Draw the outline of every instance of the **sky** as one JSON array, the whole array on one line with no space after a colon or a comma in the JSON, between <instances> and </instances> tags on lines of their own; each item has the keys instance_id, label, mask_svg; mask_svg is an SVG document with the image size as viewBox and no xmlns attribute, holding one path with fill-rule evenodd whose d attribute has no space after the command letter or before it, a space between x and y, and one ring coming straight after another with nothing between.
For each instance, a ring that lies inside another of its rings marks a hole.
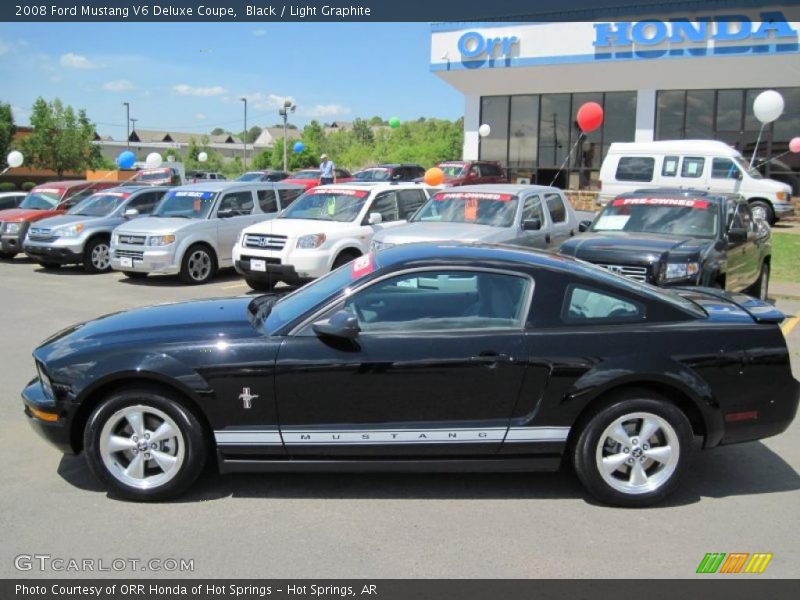
<instances>
[{"instance_id":1,"label":"sky","mask_svg":"<svg viewBox=\"0 0 800 600\"><path fill-rule=\"evenodd\" d=\"M277 110L287 96L293 98L298 108L289 121L301 126L313 119L326 122L378 115L386 119L396 116L405 121L423 116L455 119L463 115L463 96L429 71L430 27L428 23L261 23L195 23L178 24L102 23L98 24L0 23L0 101L11 103L17 125L27 125L32 104L39 95L50 101L57 97L76 108L85 108L100 134L125 139L125 103L129 101L136 128L209 133L215 127L241 132L243 124L243 96L248 98L248 126L271 126L280 122Z\"/></svg>"}]
</instances>

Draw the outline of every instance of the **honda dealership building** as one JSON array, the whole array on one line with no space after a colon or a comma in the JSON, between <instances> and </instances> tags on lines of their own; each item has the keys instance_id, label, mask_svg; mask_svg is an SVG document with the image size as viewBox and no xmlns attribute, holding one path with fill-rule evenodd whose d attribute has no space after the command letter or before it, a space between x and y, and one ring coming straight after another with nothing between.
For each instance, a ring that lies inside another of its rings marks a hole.
<instances>
[{"instance_id":1,"label":"honda dealership building","mask_svg":"<svg viewBox=\"0 0 800 600\"><path fill-rule=\"evenodd\" d=\"M506 166L512 179L550 184L580 134L574 115L583 102L594 101L604 106L604 124L580 142L555 184L572 188L596 188L599 167L610 143L675 139L721 139L751 157L760 127L752 112L753 99L764 89L776 89L784 96L785 114L765 128L758 154L761 160L786 153L761 168L770 176L792 183L795 195L800 194L800 155L787 153L789 140L800 135L800 26L782 7L763 6L754 10L741 10L741 3L714 2L715 11L665 17L622 15L611 21L581 22L527 22L445 23L432 25L431 70L465 95L465 129L464 158L499 160ZM481 138L477 130L482 123L490 124L491 134Z\"/></svg>"}]
</instances>

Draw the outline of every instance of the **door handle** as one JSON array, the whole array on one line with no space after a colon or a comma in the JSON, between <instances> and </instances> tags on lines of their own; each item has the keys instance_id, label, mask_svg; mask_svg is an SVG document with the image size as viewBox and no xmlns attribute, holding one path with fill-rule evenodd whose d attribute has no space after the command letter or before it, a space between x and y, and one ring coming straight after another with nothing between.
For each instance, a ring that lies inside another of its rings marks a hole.
<instances>
[{"instance_id":1,"label":"door handle","mask_svg":"<svg viewBox=\"0 0 800 600\"><path fill-rule=\"evenodd\" d=\"M506 354L493 351L483 351L477 356L470 357L470 362L482 364L481 365L491 369L496 367L498 363L505 362L513 362L514 358L511 356Z\"/></svg>"},{"instance_id":2,"label":"door handle","mask_svg":"<svg viewBox=\"0 0 800 600\"><path fill-rule=\"evenodd\" d=\"M545 240L548 245L551 241L551 235L548 233L546 233L545 236Z\"/></svg>"}]
</instances>

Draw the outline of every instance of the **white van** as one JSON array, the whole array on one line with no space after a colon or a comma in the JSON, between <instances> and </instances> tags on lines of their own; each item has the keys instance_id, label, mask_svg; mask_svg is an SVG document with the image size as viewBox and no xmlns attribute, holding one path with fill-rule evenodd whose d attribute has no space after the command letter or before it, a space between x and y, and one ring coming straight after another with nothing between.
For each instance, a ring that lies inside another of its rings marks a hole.
<instances>
[{"instance_id":1,"label":"white van","mask_svg":"<svg viewBox=\"0 0 800 600\"><path fill-rule=\"evenodd\" d=\"M791 189L789 185L774 180L763 178L757 170L748 168L748 163L738 151L721 141L709 140L672 140L666 141L631 143L612 143L600 171L601 190L598 199L602 206L620 194L642 189L663 187L676 188L694 188L719 193L737 193L743 195L748 201L754 216L766 220L771 224L783 217L793 214L793 207L790 201Z\"/></svg>"}]
</instances>

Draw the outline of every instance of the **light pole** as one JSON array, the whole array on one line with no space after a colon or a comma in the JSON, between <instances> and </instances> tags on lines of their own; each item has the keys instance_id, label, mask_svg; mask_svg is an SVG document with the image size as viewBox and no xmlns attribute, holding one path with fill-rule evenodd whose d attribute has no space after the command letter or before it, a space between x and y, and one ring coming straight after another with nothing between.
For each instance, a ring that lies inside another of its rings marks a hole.
<instances>
[{"instance_id":1,"label":"light pole","mask_svg":"<svg viewBox=\"0 0 800 600\"><path fill-rule=\"evenodd\" d=\"M279 110L279 114L283 119L283 170L287 171L288 164L287 155L287 131L288 111L293 113L296 109L296 106L291 99L286 99L284 102L283 108Z\"/></svg>"},{"instance_id":2,"label":"light pole","mask_svg":"<svg viewBox=\"0 0 800 600\"><path fill-rule=\"evenodd\" d=\"M138 119L136 118L130 118L129 121L131 124L131 133L135 132L135 124Z\"/></svg>"},{"instance_id":3,"label":"light pole","mask_svg":"<svg viewBox=\"0 0 800 600\"><path fill-rule=\"evenodd\" d=\"M126 144L128 151L130 148L130 102L123 102L123 104L126 108Z\"/></svg>"},{"instance_id":4,"label":"light pole","mask_svg":"<svg viewBox=\"0 0 800 600\"><path fill-rule=\"evenodd\" d=\"M240 99L244 104L244 118L243 153L243 164L245 171L247 168L247 137L248 133L247 128L247 100L244 96Z\"/></svg>"}]
</instances>

